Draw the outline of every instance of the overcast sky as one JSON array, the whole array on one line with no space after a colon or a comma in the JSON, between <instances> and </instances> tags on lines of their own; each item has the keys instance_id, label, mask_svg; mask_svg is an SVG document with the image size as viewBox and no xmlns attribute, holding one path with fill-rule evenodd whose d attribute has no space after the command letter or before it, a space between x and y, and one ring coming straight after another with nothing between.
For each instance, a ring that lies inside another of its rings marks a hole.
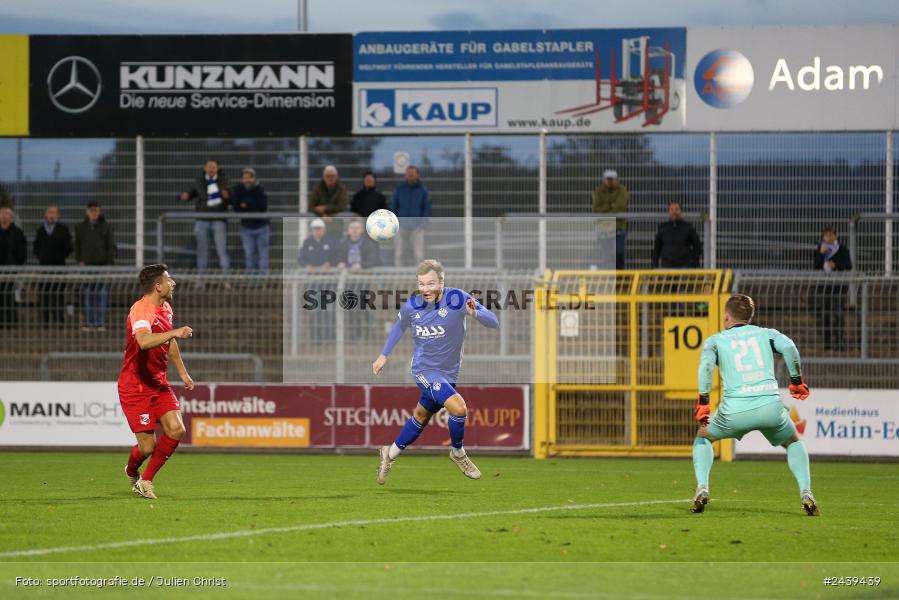
<instances>
[{"instance_id":1,"label":"overcast sky","mask_svg":"<svg viewBox=\"0 0 899 600\"><path fill-rule=\"evenodd\" d=\"M596 0L324 0L308 0L310 32L351 32L377 30L592 28L641 26L763 25L899 23L899 0L622 0L601 2ZM297 0L1 0L0 5L0 33L112 33L289 32L297 30Z\"/></svg>"},{"instance_id":2,"label":"overcast sky","mask_svg":"<svg viewBox=\"0 0 899 600\"><path fill-rule=\"evenodd\" d=\"M746 25L818 25L899 23L899 0L431 0L308 0L310 32L345 32L397 30L604 28L620 27ZM293 32L297 30L297 0L0 0L0 33L56 34ZM111 140L83 140L76 143L51 140L25 140L24 176L37 178L90 176L96 159L111 147ZM16 150L14 139L0 139L0 180L14 178ZM389 137L379 148L379 158L385 160L397 149L411 150ZM530 153L528 144L520 152Z\"/></svg>"}]
</instances>

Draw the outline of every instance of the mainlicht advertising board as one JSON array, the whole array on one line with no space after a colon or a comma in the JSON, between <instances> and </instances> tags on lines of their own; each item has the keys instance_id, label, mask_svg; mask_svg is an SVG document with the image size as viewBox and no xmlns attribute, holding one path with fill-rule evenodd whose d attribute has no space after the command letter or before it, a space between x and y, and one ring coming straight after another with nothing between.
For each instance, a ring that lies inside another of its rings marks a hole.
<instances>
[{"instance_id":1,"label":"mainlicht advertising board","mask_svg":"<svg viewBox=\"0 0 899 600\"><path fill-rule=\"evenodd\" d=\"M569 30L412 32L364 32L354 36L354 132L387 134L453 132L571 132L680 131L685 127L685 84L686 32L684 28L647 29L591 29Z\"/></svg>"},{"instance_id":2,"label":"mainlicht advertising board","mask_svg":"<svg viewBox=\"0 0 899 600\"><path fill-rule=\"evenodd\" d=\"M868 456L899 456L899 407L896 390L840 389L813 389L809 398L804 401L793 400L781 389L781 397L788 398L786 403L799 435L811 455ZM737 454L784 454L784 448L772 447L760 433L752 432L736 443L735 449Z\"/></svg>"},{"instance_id":3,"label":"mainlicht advertising board","mask_svg":"<svg viewBox=\"0 0 899 600\"><path fill-rule=\"evenodd\" d=\"M303 134L340 135L350 132L351 106L351 56L352 38L351 34L285 35L182 35L30 36L30 132L32 136L229 136L290 136Z\"/></svg>"},{"instance_id":4,"label":"mainlicht advertising board","mask_svg":"<svg viewBox=\"0 0 899 600\"><path fill-rule=\"evenodd\" d=\"M118 398L116 382L93 383L49 382L4 382L0 388L0 446L108 446L117 447L133 445L135 439L123 415Z\"/></svg>"},{"instance_id":5,"label":"mainlicht advertising board","mask_svg":"<svg viewBox=\"0 0 899 600\"><path fill-rule=\"evenodd\" d=\"M687 74L688 131L777 131L889 130L899 126L899 104L897 100L897 55L899 51L899 27L891 25L799 27L688 28Z\"/></svg>"}]
</instances>

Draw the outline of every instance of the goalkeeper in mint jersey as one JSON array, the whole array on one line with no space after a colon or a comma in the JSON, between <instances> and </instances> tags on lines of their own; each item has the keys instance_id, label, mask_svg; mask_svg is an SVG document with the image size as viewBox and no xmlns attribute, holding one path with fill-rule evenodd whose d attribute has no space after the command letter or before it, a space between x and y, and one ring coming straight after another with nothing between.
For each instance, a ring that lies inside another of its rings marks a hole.
<instances>
[{"instance_id":1,"label":"goalkeeper in mint jersey","mask_svg":"<svg viewBox=\"0 0 899 600\"><path fill-rule=\"evenodd\" d=\"M774 329L767 329L750 324L755 312L754 301L748 296L739 294L731 297L725 305L724 330L708 338L703 344L699 369L699 399L693 415L700 425L693 447L693 459L697 488L691 512L702 513L709 500L709 476L713 461L712 441L730 438L740 439L748 432L759 430L773 446L783 446L786 450L788 464L798 483L802 507L809 516L819 516L819 511L812 493L808 452L779 396L774 366L774 353L782 355L790 374L790 393L795 399L806 400L810 391L802 379L799 353L791 339ZM717 364L723 383L723 397L717 411L710 415L709 397L714 369Z\"/></svg>"},{"instance_id":2,"label":"goalkeeper in mint jersey","mask_svg":"<svg viewBox=\"0 0 899 600\"><path fill-rule=\"evenodd\" d=\"M437 260L425 260L417 266L418 295L412 296L402 307L381 353L372 364L373 374L377 376L383 369L393 349L408 329L413 331L414 348L411 364L411 373L421 393L414 411L392 445L380 447L380 459L376 481L383 486L393 464L403 450L417 439L434 414L445 408L448 414L447 421L451 445L450 458L467 478L480 479L481 473L464 451L463 441L467 411L465 400L455 389L461 365L467 317L490 329L499 327L498 317L463 290L444 286L444 268Z\"/></svg>"}]
</instances>

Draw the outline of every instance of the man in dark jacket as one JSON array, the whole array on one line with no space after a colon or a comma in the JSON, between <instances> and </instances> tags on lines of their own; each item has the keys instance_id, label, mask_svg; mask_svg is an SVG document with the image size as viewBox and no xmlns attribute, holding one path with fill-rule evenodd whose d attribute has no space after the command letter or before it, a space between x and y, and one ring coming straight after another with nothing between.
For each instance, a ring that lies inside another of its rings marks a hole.
<instances>
[{"instance_id":1,"label":"man in dark jacket","mask_svg":"<svg viewBox=\"0 0 899 600\"><path fill-rule=\"evenodd\" d=\"M325 273L330 271L335 262L335 244L331 236L326 233L326 224L322 218L314 218L310 224L311 235L304 240L300 249L298 258L300 266L305 268L308 273ZM328 306L321 303L310 316L308 323L312 340L317 342L334 340L335 305ZM306 292L311 292L320 296L326 291L333 290L333 285L326 282L313 280L306 285Z\"/></svg>"},{"instance_id":2,"label":"man in dark jacket","mask_svg":"<svg viewBox=\"0 0 899 600\"><path fill-rule=\"evenodd\" d=\"M106 220L98 202L92 201L87 204L86 219L75 227L75 253L78 264L86 266L111 266L115 262L116 248L112 227ZM85 323L82 330L105 330L105 321L108 299L109 284L102 281L91 281L83 285L83 293L85 313Z\"/></svg>"},{"instance_id":3,"label":"man in dark jacket","mask_svg":"<svg viewBox=\"0 0 899 600\"><path fill-rule=\"evenodd\" d=\"M396 266L403 266L404 246L411 239L414 259L416 265L424 260L424 232L432 213L432 206L428 189L420 180L418 167L410 165L406 170L405 181L396 187L391 201L390 210L396 214L400 221L400 228L394 244Z\"/></svg>"},{"instance_id":4,"label":"man in dark jacket","mask_svg":"<svg viewBox=\"0 0 899 600\"><path fill-rule=\"evenodd\" d=\"M267 275L269 266L269 253L271 234L270 220L266 219L242 219L240 227L241 238L245 256L246 270L248 274L256 274ZM232 194L232 202L235 212L261 213L267 211L267 196L263 187L258 184L255 170L251 168L245 168L242 172L241 183L234 187Z\"/></svg>"},{"instance_id":5,"label":"man in dark jacket","mask_svg":"<svg viewBox=\"0 0 899 600\"><path fill-rule=\"evenodd\" d=\"M670 220L659 225L653 247L651 260L652 268L674 269L687 268L699 268L703 249L702 243L693 226L682 219L682 208L680 202L674 201L669 203L668 211Z\"/></svg>"},{"instance_id":6,"label":"man in dark jacket","mask_svg":"<svg viewBox=\"0 0 899 600\"><path fill-rule=\"evenodd\" d=\"M310 227L311 235L305 239L299 251L298 261L301 267L305 267L308 272L327 272L333 267L335 250L333 242L330 237L326 235L326 227L323 219L317 218L312 220Z\"/></svg>"},{"instance_id":7,"label":"man in dark jacket","mask_svg":"<svg viewBox=\"0 0 899 600\"><path fill-rule=\"evenodd\" d=\"M23 231L13 223L14 215L12 208L8 206L1 206L0 211L0 266L24 264L27 256L27 242ZM14 327L17 321L17 315L15 303L15 283L10 276L0 276L0 329L10 328Z\"/></svg>"},{"instance_id":8,"label":"man in dark jacket","mask_svg":"<svg viewBox=\"0 0 899 600\"><path fill-rule=\"evenodd\" d=\"M186 202L194 199L194 211L206 213L222 213L227 212L230 199L230 181L219 169L218 161L209 158L204 165L204 173L195 179L190 189L181 193L181 200ZM195 224L194 231L197 243L197 268L200 273L205 273L208 266L209 237L212 236L222 271L227 274L231 265L227 250L227 221L223 219L198 219Z\"/></svg>"},{"instance_id":9,"label":"man in dark jacket","mask_svg":"<svg viewBox=\"0 0 899 600\"><path fill-rule=\"evenodd\" d=\"M844 333L844 302L847 290L845 285L834 283L822 283L815 286L815 295L813 302L815 308L817 336L823 341L824 350L845 350ZM819 243L814 252L813 269L828 273L846 272L852 270L852 262L848 248L839 242L836 227L830 226L823 229Z\"/></svg>"},{"instance_id":10,"label":"man in dark jacket","mask_svg":"<svg viewBox=\"0 0 899 600\"><path fill-rule=\"evenodd\" d=\"M376 188L377 183L375 174L371 171L366 171L363 176L363 187L354 194L351 204L350 210L363 218L368 218L374 211L387 208L387 202L386 198L382 192Z\"/></svg>"},{"instance_id":11,"label":"man in dark jacket","mask_svg":"<svg viewBox=\"0 0 899 600\"><path fill-rule=\"evenodd\" d=\"M34 253L41 266L63 266L73 250L71 234L66 226L59 222L59 210L57 206L51 205L46 208L43 222L37 229L33 246ZM65 284L60 282L46 281L39 284L42 322L46 328L52 322L62 323L64 319L64 306Z\"/></svg>"}]
</instances>

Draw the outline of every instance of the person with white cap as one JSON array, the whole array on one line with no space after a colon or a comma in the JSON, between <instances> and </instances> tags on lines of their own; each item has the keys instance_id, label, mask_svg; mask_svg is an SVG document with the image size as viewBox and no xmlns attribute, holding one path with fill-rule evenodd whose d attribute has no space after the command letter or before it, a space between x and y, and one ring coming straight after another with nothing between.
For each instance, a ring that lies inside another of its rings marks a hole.
<instances>
[{"instance_id":1,"label":"person with white cap","mask_svg":"<svg viewBox=\"0 0 899 600\"><path fill-rule=\"evenodd\" d=\"M330 236L326 235L326 226L324 220L320 218L314 218L310 224L310 234L303 242L299 251L298 259L300 267L304 267L308 273L328 273L335 262L336 254L336 245ZM317 342L334 340L334 310L327 310L327 306L321 304L317 302L307 308L312 311L308 322L310 339ZM327 282L314 279L305 285L304 299L310 291L314 297L319 296L326 290L334 287Z\"/></svg>"},{"instance_id":2,"label":"person with white cap","mask_svg":"<svg viewBox=\"0 0 899 600\"><path fill-rule=\"evenodd\" d=\"M594 213L614 213L627 212L628 198L628 192L624 185L620 183L616 170L606 169L603 174L603 181L594 191L592 195L592 209ZM616 269L625 269L625 244L627 232L627 224L625 219L616 219Z\"/></svg>"},{"instance_id":3,"label":"person with white cap","mask_svg":"<svg viewBox=\"0 0 899 600\"><path fill-rule=\"evenodd\" d=\"M332 237L339 237L342 232L342 224L337 220L333 219L334 215L348 210L349 200L348 192L344 184L340 181L337 168L333 165L327 165L323 171L322 179L314 186L310 199L310 206L312 211L325 222L327 233Z\"/></svg>"},{"instance_id":4,"label":"person with white cap","mask_svg":"<svg viewBox=\"0 0 899 600\"><path fill-rule=\"evenodd\" d=\"M335 247L330 238L326 237L326 226L324 220L320 218L316 218L311 221L310 226L311 235L305 239L299 251L299 265L310 272L320 272L329 271L334 258Z\"/></svg>"}]
</instances>

